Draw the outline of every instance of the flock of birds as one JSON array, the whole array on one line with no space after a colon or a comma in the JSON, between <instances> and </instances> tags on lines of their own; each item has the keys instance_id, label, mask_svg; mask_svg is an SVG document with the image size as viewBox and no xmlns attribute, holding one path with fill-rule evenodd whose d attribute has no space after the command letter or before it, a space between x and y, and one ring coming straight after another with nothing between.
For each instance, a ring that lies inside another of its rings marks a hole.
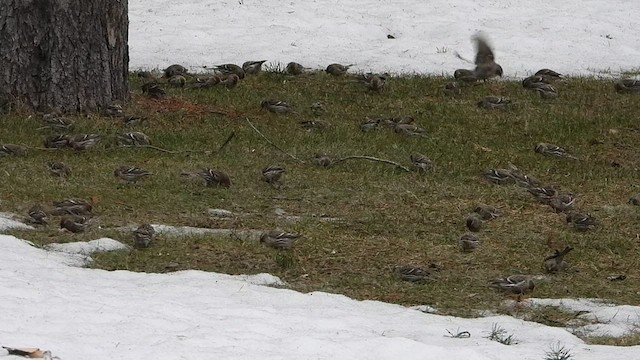
<instances>
[{"instance_id":1,"label":"flock of birds","mask_svg":"<svg viewBox=\"0 0 640 360\"><path fill-rule=\"evenodd\" d=\"M161 84L192 89L206 89L216 86L232 89L247 76L260 73L265 60L245 62L242 66L226 64L216 66L213 74L204 77L189 74L186 68L177 64L169 66L160 77L148 72L141 72L137 74L143 79L142 92L152 98L161 98L167 95ZM566 214L566 223L577 231L589 231L597 227L597 222L591 215L575 211L575 198L573 194L559 191L552 186L545 186L535 179L516 168L506 169L489 169L483 175L486 180L495 184L519 184L539 202L547 205L557 212ZM50 216L60 216L60 227L74 233L85 232L92 216L93 202L81 199L65 199L48 206L35 205L27 211L32 223L46 225ZM459 95L465 85L476 84L504 75L502 67L496 63L493 51L484 37L479 35L473 38L476 46L475 69L459 69L454 72L455 81L445 84L443 94L451 96ZM484 223L502 216L499 210L480 203L464 221L470 232L461 236L458 242L461 251L472 252L480 247L481 242L476 233L480 231ZM60 134L45 138L44 148L53 149L69 148L77 151L85 151L99 144L102 138L99 134L68 135ZM413 118L405 116L396 118L368 119L360 126L364 132L384 127L392 128L396 133L412 136L424 136L425 131L416 125ZM549 69L543 69L522 81L523 88L538 92L543 99L557 98L557 90L552 84L563 76ZM527 275L514 275L492 280L488 286L519 297L531 293L535 287L534 279ZM347 73L351 65L331 64L324 71L334 76L352 76L370 91L379 92L384 90L388 75L372 73L353 75ZM205 168L199 171L183 172L181 176L203 182L206 186L227 188L232 185L229 175L218 169ZM301 236L297 234L276 230L262 233L260 243L281 250L290 250ZM415 282L422 282L429 279L435 269L406 265L396 267L395 272L400 279ZM567 247L543 259L543 269L550 274L565 270L568 266L564 258L573 248ZM114 169L114 176L126 182L134 183L153 174L136 166L124 165ZM151 146L151 139L141 131L118 133L116 140L120 146ZM153 226L143 223L133 231L134 244L135 248L146 248L152 245L155 235ZM541 143L535 146L535 152L547 156L572 160L578 159L567 150L554 144ZM59 114L48 114L43 117L44 127L59 131L73 130L73 122ZM282 166L273 165L262 169L262 180L276 188L280 188L285 170ZM489 96L478 101L477 106L487 109L499 109L508 107L511 101L505 97ZM282 100L266 99L260 105L262 109L278 114L285 114L291 111L289 104ZM432 160L421 154L412 154L410 158L414 171L428 173L433 167ZM640 93L640 80L623 79L615 82L615 91L622 93ZM133 116L125 116L120 106L114 105L105 110L106 115L123 118L125 124L131 126L139 124L143 119ZM27 154L27 148L20 145L6 144L0 146L0 156L21 156ZM62 162L54 161L47 164L49 171L56 176L65 177L71 175L71 168ZM291 61L283 71L292 76L303 75L311 70ZM326 155L317 154L314 159L317 165L327 167L334 161ZM316 121L308 121L301 124L306 127L321 126ZM633 205L640 205L640 195L629 199Z\"/></svg>"}]
</instances>

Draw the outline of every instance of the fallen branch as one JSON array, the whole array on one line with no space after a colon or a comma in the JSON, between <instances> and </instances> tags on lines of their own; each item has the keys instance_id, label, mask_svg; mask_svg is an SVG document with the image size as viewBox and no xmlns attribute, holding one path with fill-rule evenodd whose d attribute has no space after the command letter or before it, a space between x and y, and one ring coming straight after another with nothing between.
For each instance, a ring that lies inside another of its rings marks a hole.
<instances>
[{"instance_id":1,"label":"fallen branch","mask_svg":"<svg viewBox=\"0 0 640 360\"><path fill-rule=\"evenodd\" d=\"M411 172L412 171L408 168L396 162L389 160L376 158L374 157L368 156L352 155L354 156L349 156L336 160L335 163L337 163L345 161L351 159L362 159L379 162L385 163L396 166L397 167L407 172Z\"/></svg>"},{"instance_id":2,"label":"fallen branch","mask_svg":"<svg viewBox=\"0 0 640 360\"><path fill-rule=\"evenodd\" d=\"M235 132L232 132L221 146L219 147L218 152L222 151L226 146L235 136Z\"/></svg>"},{"instance_id":3,"label":"fallen branch","mask_svg":"<svg viewBox=\"0 0 640 360\"><path fill-rule=\"evenodd\" d=\"M287 152L268 139L268 138L257 129L248 118L244 118L250 126L267 142L278 150L287 155L293 159L301 163L305 163L304 162L293 155Z\"/></svg>"}]
</instances>

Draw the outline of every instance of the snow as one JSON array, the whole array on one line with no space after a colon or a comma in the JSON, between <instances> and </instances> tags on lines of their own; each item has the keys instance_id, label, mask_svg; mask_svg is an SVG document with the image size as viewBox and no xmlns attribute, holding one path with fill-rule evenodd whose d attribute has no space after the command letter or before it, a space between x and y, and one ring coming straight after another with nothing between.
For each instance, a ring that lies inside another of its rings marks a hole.
<instances>
[{"instance_id":1,"label":"snow","mask_svg":"<svg viewBox=\"0 0 640 360\"><path fill-rule=\"evenodd\" d=\"M45 348L63 360L86 359L198 359L213 358L236 359L407 359L438 359L463 358L471 360L542 359L552 346L565 346L578 360L607 359L639 359L640 347L616 347L588 345L566 330L503 316L466 319L430 314L397 305L373 301L356 301L341 295L316 292L306 294L275 287L286 285L272 275L235 276L195 271L154 274L80 268L76 260L79 255L40 249L12 236L0 235L0 287L2 294L0 305L0 337L4 346ZM568 298L561 303L576 310L587 308L594 311L594 317L603 317L608 323L625 322L640 311L638 307L608 305L591 301L574 303ZM515 344L507 346L486 338L495 323L517 338ZM470 338L451 338L447 332L469 331ZM17 358L0 354L0 358Z\"/></svg>"},{"instance_id":2,"label":"snow","mask_svg":"<svg viewBox=\"0 0 640 360\"><path fill-rule=\"evenodd\" d=\"M33 230L34 228L19 221L13 219L17 217L15 214L9 213L0 212L0 231L3 231L11 229L28 230Z\"/></svg>"},{"instance_id":3,"label":"snow","mask_svg":"<svg viewBox=\"0 0 640 360\"><path fill-rule=\"evenodd\" d=\"M128 251L129 249L126 245L116 240L108 238L102 238L86 242L53 243L44 247L49 250L63 252L73 254L89 255L98 252L123 251Z\"/></svg>"},{"instance_id":4,"label":"snow","mask_svg":"<svg viewBox=\"0 0 640 360\"><path fill-rule=\"evenodd\" d=\"M501 64L509 77L524 77L542 68L551 68L562 73L578 75L594 75L603 72L637 69L640 56L640 39L634 30L640 28L640 2L625 0L570 0L566 1L468 0L432 1L424 0L360 0L348 1L326 0L293 1L255 0L198 0L182 1L160 0L130 0L129 5L130 30L129 37L131 68L161 68L177 63L202 71L202 66L226 63L241 63L248 60L266 60L272 65L295 61L309 67L323 69L330 63L356 64L352 70L399 73L452 74L455 69L471 67L453 55L456 51L469 60L473 58L474 50L470 39L478 30L486 33L494 46L497 62Z\"/></svg>"}]
</instances>

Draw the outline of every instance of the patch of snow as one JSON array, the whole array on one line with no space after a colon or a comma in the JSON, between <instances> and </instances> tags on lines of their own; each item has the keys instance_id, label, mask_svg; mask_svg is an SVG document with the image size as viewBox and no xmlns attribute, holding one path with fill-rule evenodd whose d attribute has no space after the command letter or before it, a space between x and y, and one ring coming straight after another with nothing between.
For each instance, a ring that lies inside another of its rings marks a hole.
<instances>
[{"instance_id":1,"label":"patch of snow","mask_svg":"<svg viewBox=\"0 0 640 360\"><path fill-rule=\"evenodd\" d=\"M34 228L32 226L24 224L23 222L15 220L13 219L17 216L15 214L3 212L0 212L0 231L6 231L4 230L14 229L33 230Z\"/></svg>"},{"instance_id":2,"label":"patch of snow","mask_svg":"<svg viewBox=\"0 0 640 360\"><path fill-rule=\"evenodd\" d=\"M127 251L129 251L129 247L116 240L108 238L101 238L99 239L93 240L86 242L55 243L44 246L48 250L62 252L73 254L90 255L97 252Z\"/></svg>"}]
</instances>

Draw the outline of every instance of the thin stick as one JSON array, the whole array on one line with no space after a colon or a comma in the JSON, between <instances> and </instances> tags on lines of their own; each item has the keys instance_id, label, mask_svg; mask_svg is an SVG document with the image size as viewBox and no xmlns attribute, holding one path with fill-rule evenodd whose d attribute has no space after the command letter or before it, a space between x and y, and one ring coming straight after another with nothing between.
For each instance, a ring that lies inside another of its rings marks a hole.
<instances>
[{"instance_id":1,"label":"thin stick","mask_svg":"<svg viewBox=\"0 0 640 360\"><path fill-rule=\"evenodd\" d=\"M119 147L134 148L148 148L159 151L167 153L176 154L182 152L180 151L176 151L165 149L151 145L123 145Z\"/></svg>"},{"instance_id":2,"label":"thin stick","mask_svg":"<svg viewBox=\"0 0 640 360\"><path fill-rule=\"evenodd\" d=\"M222 151L226 146L235 136L235 132L232 132L221 146L219 147L218 152Z\"/></svg>"},{"instance_id":3,"label":"thin stick","mask_svg":"<svg viewBox=\"0 0 640 360\"><path fill-rule=\"evenodd\" d=\"M287 155L293 159L296 160L301 163L305 163L304 162L293 155L285 151L279 147L271 141L254 126L251 121L247 118L245 118L245 119L252 128L264 139L271 145L274 147L278 150Z\"/></svg>"},{"instance_id":4,"label":"thin stick","mask_svg":"<svg viewBox=\"0 0 640 360\"><path fill-rule=\"evenodd\" d=\"M335 163L337 163L345 161L351 159L363 159L372 161L381 162L396 166L397 167L407 172L411 172L412 171L408 168L396 162L390 160L375 158L376 157L366 156L355 155L353 156L349 156L336 160Z\"/></svg>"},{"instance_id":5,"label":"thin stick","mask_svg":"<svg viewBox=\"0 0 640 360\"><path fill-rule=\"evenodd\" d=\"M456 51L454 52L454 56L463 61L468 63L473 64L473 62L463 57Z\"/></svg>"}]
</instances>

